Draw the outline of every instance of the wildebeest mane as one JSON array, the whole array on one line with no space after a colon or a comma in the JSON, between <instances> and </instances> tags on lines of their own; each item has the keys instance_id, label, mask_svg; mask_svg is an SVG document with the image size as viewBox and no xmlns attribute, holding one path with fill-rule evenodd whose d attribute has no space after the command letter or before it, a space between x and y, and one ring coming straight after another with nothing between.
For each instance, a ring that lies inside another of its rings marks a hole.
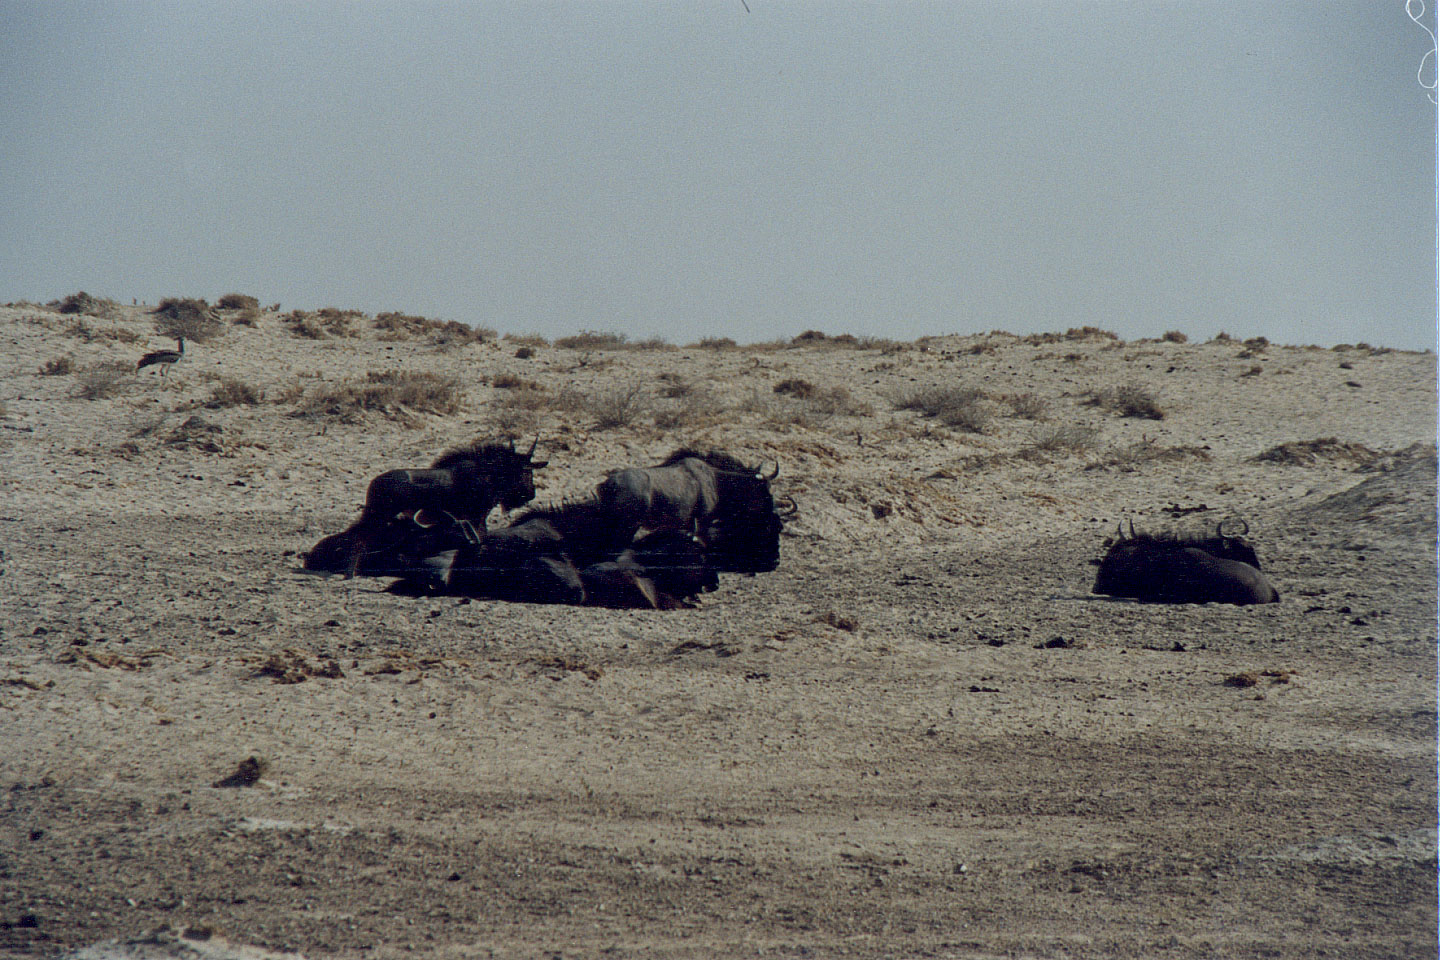
<instances>
[{"instance_id":1,"label":"wildebeest mane","mask_svg":"<svg viewBox=\"0 0 1440 960\"><path fill-rule=\"evenodd\" d=\"M700 459L717 469L733 472L752 473L755 468L747 465L731 455L720 451L711 450L705 453L692 448L680 448L670 454L659 466L672 466L686 459Z\"/></svg>"},{"instance_id":2,"label":"wildebeest mane","mask_svg":"<svg viewBox=\"0 0 1440 960\"><path fill-rule=\"evenodd\" d=\"M480 439L445 450L431 465L431 469L451 469L468 464L487 464L514 460L518 458L529 459L524 454L517 454L511 442L502 442L489 439Z\"/></svg>"}]
</instances>

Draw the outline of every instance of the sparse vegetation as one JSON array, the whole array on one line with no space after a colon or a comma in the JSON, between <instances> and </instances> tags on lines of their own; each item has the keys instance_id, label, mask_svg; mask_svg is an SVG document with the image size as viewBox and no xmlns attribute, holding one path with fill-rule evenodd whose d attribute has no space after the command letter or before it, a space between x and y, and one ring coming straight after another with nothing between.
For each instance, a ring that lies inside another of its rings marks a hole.
<instances>
[{"instance_id":1,"label":"sparse vegetation","mask_svg":"<svg viewBox=\"0 0 1440 960\"><path fill-rule=\"evenodd\" d=\"M1037 430L1028 448L1045 453L1072 453L1083 452L1091 449L1099 432L1097 428L1074 424L1058 424Z\"/></svg>"},{"instance_id":2,"label":"sparse vegetation","mask_svg":"<svg viewBox=\"0 0 1440 960\"><path fill-rule=\"evenodd\" d=\"M252 296L238 293L229 293L220 297L217 303L217 309L241 311L251 310L258 311L260 306L258 299Z\"/></svg>"},{"instance_id":3,"label":"sparse vegetation","mask_svg":"<svg viewBox=\"0 0 1440 960\"><path fill-rule=\"evenodd\" d=\"M1175 330L1165 332L1162 338L1163 341L1179 344L1184 344L1188 342L1188 336L1183 332Z\"/></svg>"},{"instance_id":4,"label":"sparse vegetation","mask_svg":"<svg viewBox=\"0 0 1440 960\"><path fill-rule=\"evenodd\" d=\"M120 395L123 391L125 382L132 369L128 363L117 361L111 361L98 364L76 374L76 386L73 394L77 399L90 400L108 399Z\"/></svg>"},{"instance_id":5,"label":"sparse vegetation","mask_svg":"<svg viewBox=\"0 0 1440 960\"><path fill-rule=\"evenodd\" d=\"M234 378L222 377L213 389L211 397L204 403L205 407L215 409L243 405L252 406L260 404L264 399L264 389L255 387Z\"/></svg>"},{"instance_id":6,"label":"sparse vegetation","mask_svg":"<svg viewBox=\"0 0 1440 960\"><path fill-rule=\"evenodd\" d=\"M1086 402L1090 405L1099 407L1116 412L1125 417L1159 420L1164 418L1165 414L1154 395L1138 384L1131 383L1118 386L1091 391Z\"/></svg>"},{"instance_id":7,"label":"sparse vegetation","mask_svg":"<svg viewBox=\"0 0 1440 960\"><path fill-rule=\"evenodd\" d=\"M590 397L584 408L595 416L595 429L606 430L631 426L647 407L646 400L639 382L631 382L612 386Z\"/></svg>"},{"instance_id":8,"label":"sparse vegetation","mask_svg":"<svg viewBox=\"0 0 1440 960\"><path fill-rule=\"evenodd\" d=\"M1032 393L1028 392L1006 396L1002 399L1011 409L1013 415L1022 419L1037 420L1042 420L1046 418L1048 405L1044 399Z\"/></svg>"},{"instance_id":9,"label":"sparse vegetation","mask_svg":"<svg viewBox=\"0 0 1440 960\"><path fill-rule=\"evenodd\" d=\"M1307 441L1292 441L1277 445L1253 457L1254 461L1300 466L1314 466L1322 461L1347 462L1359 465L1369 464L1381 458L1382 454L1362 444L1341 441L1334 436Z\"/></svg>"},{"instance_id":10,"label":"sparse vegetation","mask_svg":"<svg viewBox=\"0 0 1440 960\"><path fill-rule=\"evenodd\" d=\"M503 339L508 342L516 344L522 347L536 348L537 347L549 347L549 340L542 336L535 334L506 334Z\"/></svg>"},{"instance_id":11,"label":"sparse vegetation","mask_svg":"<svg viewBox=\"0 0 1440 960\"><path fill-rule=\"evenodd\" d=\"M695 348L719 351L737 349L737 342L731 338L725 337L707 337L690 346Z\"/></svg>"},{"instance_id":12,"label":"sparse vegetation","mask_svg":"<svg viewBox=\"0 0 1440 960\"><path fill-rule=\"evenodd\" d=\"M575 350L585 350L622 349L628 345L628 338L625 334L594 331L582 331L578 334L556 339L554 344L557 348Z\"/></svg>"},{"instance_id":13,"label":"sparse vegetation","mask_svg":"<svg viewBox=\"0 0 1440 960\"><path fill-rule=\"evenodd\" d=\"M114 300L95 297L83 291L64 297L54 307L60 314L81 314L106 319L115 319L119 314L119 304Z\"/></svg>"},{"instance_id":14,"label":"sparse vegetation","mask_svg":"<svg viewBox=\"0 0 1440 960\"><path fill-rule=\"evenodd\" d=\"M67 354L45 362L38 371L40 376L52 376L67 375L73 373L76 368L73 358Z\"/></svg>"},{"instance_id":15,"label":"sparse vegetation","mask_svg":"<svg viewBox=\"0 0 1440 960\"><path fill-rule=\"evenodd\" d=\"M295 412L298 416L356 423L365 413L377 413L390 419L409 424L417 413L448 415L458 412L463 396L460 381L454 377L424 372L394 371L370 371L364 381L347 381L320 389L304 397Z\"/></svg>"},{"instance_id":16,"label":"sparse vegetation","mask_svg":"<svg viewBox=\"0 0 1440 960\"><path fill-rule=\"evenodd\" d=\"M202 299L166 298L151 312L157 316L156 329L163 336L174 338L182 337L197 343L204 343L222 334L225 328L207 302Z\"/></svg>"},{"instance_id":17,"label":"sparse vegetation","mask_svg":"<svg viewBox=\"0 0 1440 960\"><path fill-rule=\"evenodd\" d=\"M1141 440L1113 448L1099 462L1089 465L1086 469L1117 467L1125 471L1133 471L1143 464L1156 461L1169 462L1191 459L1206 461L1211 459L1209 452L1203 448L1191 445L1161 446L1156 439L1142 436Z\"/></svg>"},{"instance_id":18,"label":"sparse vegetation","mask_svg":"<svg viewBox=\"0 0 1440 960\"><path fill-rule=\"evenodd\" d=\"M812 383L806 380L793 378L784 380L774 386L773 392L777 394L792 396L798 399L807 399L817 394L818 388Z\"/></svg>"},{"instance_id":19,"label":"sparse vegetation","mask_svg":"<svg viewBox=\"0 0 1440 960\"><path fill-rule=\"evenodd\" d=\"M281 318L283 323L291 332L293 336L304 339L321 340L329 338L329 334L320 319L313 314L298 310L294 310L286 314Z\"/></svg>"},{"instance_id":20,"label":"sparse vegetation","mask_svg":"<svg viewBox=\"0 0 1440 960\"><path fill-rule=\"evenodd\" d=\"M983 433L990 421L990 411L985 407L986 394L977 388L969 387L944 387L934 386L913 389L898 396L894 401L897 409L914 410L945 424L968 432Z\"/></svg>"}]
</instances>

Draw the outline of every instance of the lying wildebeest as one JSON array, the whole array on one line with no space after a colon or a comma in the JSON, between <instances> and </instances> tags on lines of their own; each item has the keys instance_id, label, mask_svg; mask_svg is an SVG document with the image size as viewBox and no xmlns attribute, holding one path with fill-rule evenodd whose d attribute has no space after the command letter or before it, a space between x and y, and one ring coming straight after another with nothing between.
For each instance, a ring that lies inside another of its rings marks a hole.
<instances>
[{"instance_id":1,"label":"lying wildebeest","mask_svg":"<svg viewBox=\"0 0 1440 960\"><path fill-rule=\"evenodd\" d=\"M304 569L331 573L383 575L390 569L393 538L409 533L416 518L428 515L481 524L496 505L513 510L535 498L534 471L547 466L547 461L532 460L538 438L527 452L516 451L513 443L475 442L445 452L427 470L395 469L375 477L369 485L361 517L345 531L322 539L305 557Z\"/></svg>"},{"instance_id":2,"label":"lying wildebeest","mask_svg":"<svg viewBox=\"0 0 1440 960\"><path fill-rule=\"evenodd\" d=\"M1278 602L1280 596L1262 572L1254 547L1241 536L1226 536L1223 523L1218 525L1214 537L1136 534L1132 522L1129 537L1117 530L1118 536L1103 559L1091 592L1160 603L1226 603L1244 605ZM1249 532L1247 524L1241 533Z\"/></svg>"},{"instance_id":3,"label":"lying wildebeest","mask_svg":"<svg viewBox=\"0 0 1440 960\"><path fill-rule=\"evenodd\" d=\"M774 569L778 562L778 535L783 520L776 510L769 483L778 475L778 464L767 474L761 468L748 466L728 454L679 449L656 466L613 471L596 489L597 502L623 537L637 531L684 530L699 535L712 549L712 558L725 558L723 569L752 572Z\"/></svg>"},{"instance_id":4,"label":"lying wildebeest","mask_svg":"<svg viewBox=\"0 0 1440 960\"><path fill-rule=\"evenodd\" d=\"M477 535L472 526L455 523L445 532L430 535L428 554L401 558L403 579L391 587L392 592L414 595L437 593L516 602L577 604L668 609L685 606L688 599L717 586L717 578L701 544L691 535L668 530L640 538L624 548L586 555L571 552L570 545L550 520L533 517L510 527ZM574 517L557 510L561 528Z\"/></svg>"}]
</instances>

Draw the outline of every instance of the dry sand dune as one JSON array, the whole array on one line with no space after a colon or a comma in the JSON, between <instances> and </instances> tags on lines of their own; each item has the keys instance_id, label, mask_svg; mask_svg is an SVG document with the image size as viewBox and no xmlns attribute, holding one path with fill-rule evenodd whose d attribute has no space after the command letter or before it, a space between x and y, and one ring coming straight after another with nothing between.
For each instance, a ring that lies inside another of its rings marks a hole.
<instances>
[{"instance_id":1,"label":"dry sand dune","mask_svg":"<svg viewBox=\"0 0 1440 960\"><path fill-rule=\"evenodd\" d=\"M132 370L141 353L169 346L149 312L99 303L79 316L23 304L1 309L0 574L0 953L43 956L498 956L1433 957L1436 923L1435 356L1358 347L1331 350L1228 340L1122 342L1096 330L1057 337L959 336L904 343L814 337L792 344L627 345L484 339L403 318L232 311L169 372ZM374 473L427 463L446 446L499 432L541 437L543 501L586 493L612 467L653 462L684 444L780 462L776 491L800 504L773 574L724 577L695 609L660 613L389 596L380 582L303 575L298 554L353 520ZM1207 526L1243 516L1283 601L1262 607L1140 605L1091 596L1095 559L1122 518L1148 529ZM261 761L250 786L216 786L250 756Z\"/></svg>"}]
</instances>

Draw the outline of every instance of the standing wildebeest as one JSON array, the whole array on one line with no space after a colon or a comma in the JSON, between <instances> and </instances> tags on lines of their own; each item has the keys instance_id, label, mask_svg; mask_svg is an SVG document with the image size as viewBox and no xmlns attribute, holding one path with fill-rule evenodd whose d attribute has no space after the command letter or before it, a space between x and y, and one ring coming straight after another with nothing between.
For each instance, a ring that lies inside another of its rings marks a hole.
<instances>
[{"instance_id":1,"label":"standing wildebeest","mask_svg":"<svg viewBox=\"0 0 1440 960\"><path fill-rule=\"evenodd\" d=\"M387 558L394 545L389 541L404 534L417 518L429 514L482 525L487 514L498 504L510 511L530 501L535 495L533 471L545 467L548 461L532 461L537 440L527 452L516 452L513 441L504 444L479 441L446 451L427 470L393 469L374 478L369 485L361 517L343 532L323 539L305 556L304 569L331 573L383 575L389 569Z\"/></svg>"},{"instance_id":2,"label":"standing wildebeest","mask_svg":"<svg viewBox=\"0 0 1440 960\"><path fill-rule=\"evenodd\" d=\"M597 488L597 500L623 532L681 530L698 534L704 541L723 540L727 547L721 551L732 563L722 568L755 572L774 569L778 562L778 536L781 525L769 484L778 474L778 465L768 474L723 453L679 449L656 466L615 470Z\"/></svg>"},{"instance_id":3,"label":"standing wildebeest","mask_svg":"<svg viewBox=\"0 0 1440 960\"><path fill-rule=\"evenodd\" d=\"M1226 603L1244 605L1278 602L1279 594L1262 573L1254 547L1240 536L1225 536L1222 523L1213 537L1185 537L1136 534L1132 523L1128 538L1121 531L1103 559L1091 592L1160 603Z\"/></svg>"}]
</instances>

